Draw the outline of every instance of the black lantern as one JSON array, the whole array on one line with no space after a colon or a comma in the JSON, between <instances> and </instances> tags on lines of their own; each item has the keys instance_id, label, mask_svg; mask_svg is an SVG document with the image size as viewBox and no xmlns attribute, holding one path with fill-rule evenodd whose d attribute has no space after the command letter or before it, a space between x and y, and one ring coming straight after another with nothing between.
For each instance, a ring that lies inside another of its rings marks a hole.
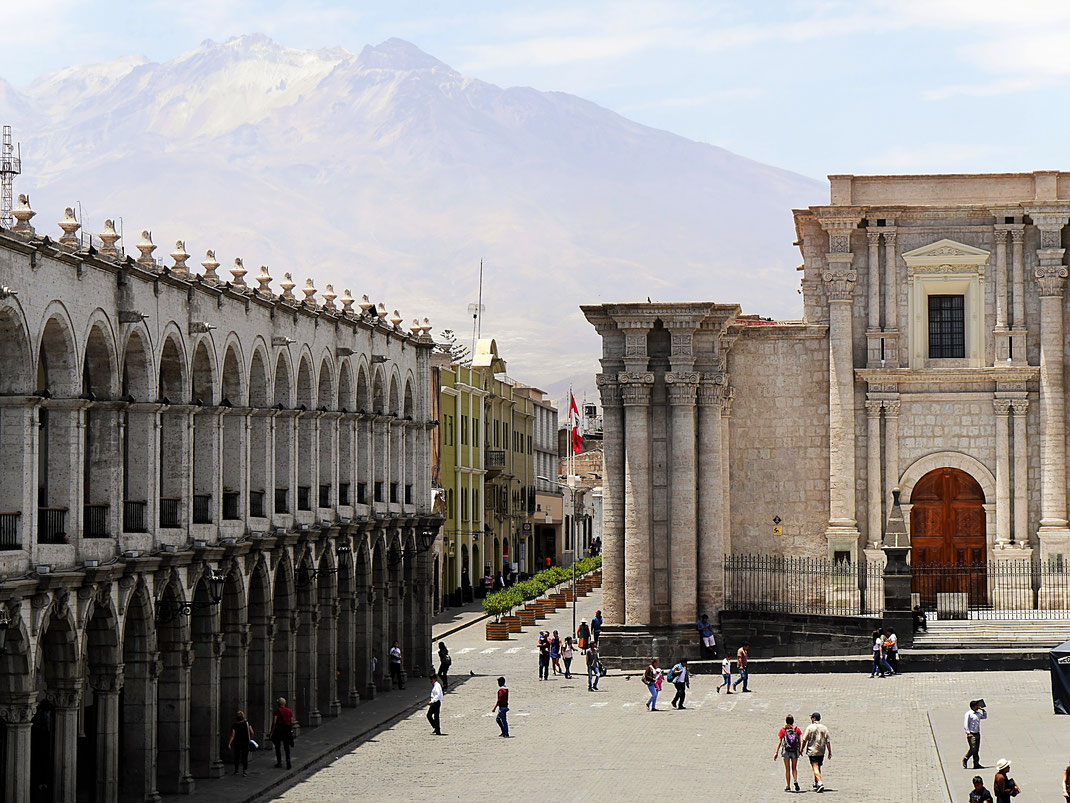
<instances>
[{"instance_id":1,"label":"black lantern","mask_svg":"<svg viewBox=\"0 0 1070 803\"><path fill-rule=\"evenodd\" d=\"M226 577L220 571L212 571L209 575L207 581L209 594L214 604L220 604L226 582Z\"/></svg>"},{"instance_id":2,"label":"black lantern","mask_svg":"<svg viewBox=\"0 0 1070 803\"><path fill-rule=\"evenodd\" d=\"M10 625L10 621L6 608L0 607L0 654L4 654L6 650L6 644L8 632Z\"/></svg>"},{"instance_id":3,"label":"black lantern","mask_svg":"<svg viewBox=\"0 0 1070 803\"><path fill-rule=\"evenodd\" d=\"M336 553L340 563L350 555L352 551L351 547L345 543L341 543L337 548Z\"/></svg>"},{"instance_id":4,"label":"black lantern","mask_svg":"<svg viewBox=\"0 0 1070 803\"><path fill-rule=\"evenodd\" d=\"M419 544L421 552L427 552L433 547L437 533L436 528L432 528L431 526L426 526L419 531Z\"/></svg>"}]
</instances>

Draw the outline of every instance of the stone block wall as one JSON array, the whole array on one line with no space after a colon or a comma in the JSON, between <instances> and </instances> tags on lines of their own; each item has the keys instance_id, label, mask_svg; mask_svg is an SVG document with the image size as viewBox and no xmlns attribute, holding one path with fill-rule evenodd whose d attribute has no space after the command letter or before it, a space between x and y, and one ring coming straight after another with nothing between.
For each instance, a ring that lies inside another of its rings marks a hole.
<instances>
[{"instance_id":1,"label":"stone block wall","mask_svg":"<svg viewBox=\"0 0 1070 803\"><path fill-rule=\"evenodd\" d=\"M856 655L869 653L872 644L871 635L874 630L886 626L882 619L870 617L830 616L722 611L719 615L720 632L719 647L726 647L732 655L744 641L750 641L750 658L804 656Z\"/></svg>"}]
</instances>

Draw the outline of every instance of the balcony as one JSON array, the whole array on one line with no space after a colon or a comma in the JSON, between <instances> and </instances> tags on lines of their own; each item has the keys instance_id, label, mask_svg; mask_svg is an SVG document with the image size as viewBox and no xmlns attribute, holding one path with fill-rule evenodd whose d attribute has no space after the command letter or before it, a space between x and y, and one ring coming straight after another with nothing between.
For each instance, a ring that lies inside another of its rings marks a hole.
<instances>
[{"instance_id":1,"label":"balcony","mask_svg":"<svg viewBox=\"0 0 1070 803\"><path fill-rule=\"evenodd\" d=\"M330 507L330 494L331 486L328 484L321 484L319 487L319 493L318 506L321 508L326 508Z\"/></svg>"},{"instance_id":2,"label":"balcony","mask_svg":"<svg viewBox=\"0 0 1070 803\"><path fill-rule=\"evenodd\" d=\"M146 517L147 501L124 500L123 505L123 531L130 533L147 533L147 528Z\"/></svg>"},{"instance_id":3,"label":"balcony","mask_svg":"<svg viewBox=\"0 0 1070 803\"><path fill-rule=\"evenodd\" d=\"M289 513L288 500L288 488L275 488L274 505L274 512L277 514L285 514Z\"/></svg>"},{"instance_id":4,"label":"balcony","mask_svg":"<svg viewBox=\"0 0 1070 803\"><path fill-rule=\"evenodd\" d=\"M240 520L240 514L239 510L240 496L239 492L228 491L224 491L222 497L222 516L223 520Z\"/></svg>"},{"instance_id":5,"label":"balcony","mask_svg":"<svg viewBox=\"0 0 1070 803\"><path fill-rule=\"evenodd\" d=\"M265 516L264 505L265 492L259 491L249 491L249 513L250 517L260 518Z\"/></svg>"},{"instance_id":6,"label":"balcony","mask_svg":"<svg viewBox=\"0 0 1070 803\"><path fill-rule=\"evenodd\" d=\"M19 521L21 514L18 512L8 512L6 513L0 513L0 550L8 550L21 548L19 541Z\"/></svg>"},{"instance_id":7,"label":"balcony","mask_svg":"<svg viewBox=\"0 0 1070 803\"><path fill-rule=\"evenodd\" d=\"M311 511L311 486L298 486L297 501L297 511Z\"/></svg>"},{"instance_id":8,"label":"balcony","mask_svg":"<svg viewBox=\"0 0 1070 803\"><path fill-rule=\"evenodd\" d=\"M488 474L496 474L501 472L506 467L506 453L504 450L490 449L485 450L485 460L484 467Z\"/></svg>"},{"instance_id":9,"label":"balcony","mask_svg":"<svg viewBox=\"0 0 1070 803\"><path fill-rule=\"evenodd\" d=\"M107 519L108 505L104 504L85 504L83 507L83 536L86 538L104 538L108 537Z\"/></svg>"},{"instance_id":10,"label":"balcony","mask_svg":"<svg viewBox=\"0 0 1070 803\"><path fill-rule=\"evenodd\" d=\"M38 543L45 544L62 544L67 543L65 520L68 510L67 508L54 508L38 507Z\"/></svg>"},{"instance_id":11,"label":"balcony","mask_svg":"<svg viewBox=\"0 0 1070 803\"><path fill-rule=\"evenodd\" d=\"M195 494L193 497L193 524L212 524L211 511L211 495L203 494Z\"/></svg>"},{"instance_id":12,"label":"balcony","mask_svg":"<svg viewBox=\"0 0 1070 803\"><path fill-rule=\"evenodd\" d=\"M160 528L180 528L182 519L181 511L182 499L173 497L160 497Z\"/></svg>"}]
</instances>

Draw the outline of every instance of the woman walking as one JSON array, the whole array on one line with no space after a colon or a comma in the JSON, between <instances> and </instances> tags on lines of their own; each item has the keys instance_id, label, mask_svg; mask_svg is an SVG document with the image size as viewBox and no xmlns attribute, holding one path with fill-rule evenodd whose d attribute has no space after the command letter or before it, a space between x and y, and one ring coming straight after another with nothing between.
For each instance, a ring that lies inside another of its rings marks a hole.
<instances>
[{"instance_id":1,"label":"woman walking","mask_svg":"<svg viewBox=\"0 0 1070 803\"><path fill-rule=\"evenodd\" d=\"M239 763L241 764L243 777L247 776L250 743L254 734L252 726L249 724L243 711L237 711L236 720L232 725L228 748L232 753L234 765L234 775L238 774Z\"/></svg>"},{"instance_id":2,"label":"woman walking","mask_svg":"<svg viewBox=\"0 0 1070 803\"><path fill-rule=\"evenodd\" d=\"M794 723L793 715L786 715L785 724L778 732L778 743L774 755L774 761L779 756L783 759L785 774L785 791L791 791L791 784L794 779L794 788L796 792L800 791L797 775L797 763L800 751L802 732Z\"/></svg>"},{"instance_id":3,"label":"woman walking","mask_svg":"<svg viewBox=\"0 0 1070 803\"><path fill-rule=\"evenodd\" d=\"M557 675L562 673L560 665L560 661L562 645L558 631L554 630L552 638L550 642L550 655L552 663L553 674Z\"/></svg>"},{"instance_id":4,"label":"woman walking","mask_svg":"<svg viewBox=\"0 0 1070 803\"><path fill-rule=\"evenodd\" d=\"M566 637L564 645L562 648L562 658L564 662L565 672L565 679L571 679L571 674L570 669L573 656L573 652L572 637Z\"/></svg>"},{"instance_id":5,"label":"woman walking","mask_svg":"<svg viewBox=\"0 0 1070 803\"><path fill-rule=\"evenodd\" d=\"M644 672L643 681L650 693L646 706L648 711L656 711L656 703L661 683L662 673L658 666L658 659L654 658L651 663Z\"/></svg>"},{"instance_id":6,"label":"woman walking","mask_svg":"<svg viewBox=\"0 0 1070 803\"><path fill-rule=\"evenodd\" d=\"M286 699L281 697L277 699L277 705L274 713L269 737L274 744L277 761L275 767L282 767L282 749L285 748L287 770L291 768L291 748L294 743L293 731L295 723L292 710L286 706Z\"/></svg>"},{"instance_id":7,"label":"woman walking","mask_svg":"<svg viewBox=\"0 0 1070 803\"><path fill-rule=\"evenodd\" d=\"M439 662L438 674L441 686L445 690L448 684L448 671L452 663L452 660L445 643L440 641L438 650Z\"/></svg>"},{"instance_id":8,"label":"woman walking","mask_svg":"<svg viewBox=\"0 0 1070 803\"><path fill-rule=\"evenodd\" d=\"M872 636L874 640L873 651L873 660L870 677L873 678L879 673L881 679L887 675L894 675L895 673L884 657L884 644L882 634L880 630L875 630Z\"/></svg>"},{"instance_id":9,"label":"woman walking","mask_svg":"<svg viewBox=\"0 0 1070 803\"><path fill-rule=\"evenodd\" d=\"M398 640L394 640L393 644L389 651L389 663L390 675L397 689L404 689L402 678L402 653Z\"/></svg>"}]
</instances>

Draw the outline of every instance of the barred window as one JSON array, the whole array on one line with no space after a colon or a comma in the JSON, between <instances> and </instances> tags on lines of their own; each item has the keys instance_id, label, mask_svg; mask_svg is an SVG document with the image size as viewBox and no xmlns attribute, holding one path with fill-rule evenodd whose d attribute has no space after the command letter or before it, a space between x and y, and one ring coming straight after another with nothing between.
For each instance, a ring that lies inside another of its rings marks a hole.
<instances>
[{"instance_id":1,"label":"barred window","mask_svg":"<svg viewBox=\"0 0 1070 803\"><path fill-rule=\"evenodd\" d=\"M928 295L929 359L945 358L965 358L965 320L963 295Z\"/></svg>"}]
</instances>

